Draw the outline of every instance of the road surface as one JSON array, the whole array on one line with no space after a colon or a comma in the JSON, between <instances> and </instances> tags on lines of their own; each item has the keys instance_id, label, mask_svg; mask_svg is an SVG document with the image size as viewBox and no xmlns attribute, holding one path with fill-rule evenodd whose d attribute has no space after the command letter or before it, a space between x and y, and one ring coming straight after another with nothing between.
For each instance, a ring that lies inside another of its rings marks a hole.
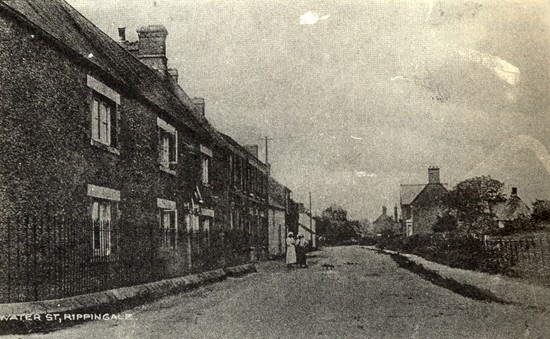
<instances>
[{"instance_id":1,"label":"road surface","mask_svg":"<svg viewBox=\"0 0 550 339\"><path fill-rule=\"evenodd\" d=\"M259 273L240 278L232 278L188 293L170 297L127 311L132 317L128 320L95 321L41 335L29 335L24 338L46 337L53 338L548 338L550 334L550 318L548 312L511 305L472 300L430 283L413 273L398 267L389 256L358 247L338 247L316 252L309 258L310 268L289 270L279 261L258 264ZM335 265L334 270L327 270L320 266L325 262Z\"/></svg>"}]
</instances>

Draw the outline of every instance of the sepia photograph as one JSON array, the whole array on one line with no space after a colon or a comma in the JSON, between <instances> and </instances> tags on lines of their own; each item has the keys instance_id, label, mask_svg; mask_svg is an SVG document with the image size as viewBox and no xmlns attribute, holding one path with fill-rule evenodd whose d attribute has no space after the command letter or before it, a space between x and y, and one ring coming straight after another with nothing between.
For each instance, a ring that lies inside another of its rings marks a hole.
<instances>
[{"instance_id":1,"label":"sepia photograph","mask_svg":"<svg viewBox=\"0 0 550 339\"><path fill-rule=\"evenodd\" d=\"M0 336L28 339L49 338L550 338L550 0L0 0Z\"/></svg>"}]
</instances>

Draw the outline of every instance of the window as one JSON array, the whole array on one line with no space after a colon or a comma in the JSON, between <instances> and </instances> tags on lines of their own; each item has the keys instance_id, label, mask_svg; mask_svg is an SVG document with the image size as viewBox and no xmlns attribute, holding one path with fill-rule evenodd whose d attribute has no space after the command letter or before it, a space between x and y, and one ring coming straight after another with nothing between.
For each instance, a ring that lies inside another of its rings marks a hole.
<instances>
[{"instance_id":1,"label":"window","mask_svg":"<svg viewBox=\"0 0 550 339\"><path fill-rule=\"evenodd\" d=\"M94 256L101 257L110 256L112 247L111 237L112 227L111 228L112 220L112 209L114 203L107 200L93 199L92 204L92 243Z\"/></svg>"},{"instance_id":2,"label":"window","mask_svg":"<svg viewBox=\"0 0 550 339\"><path fill-rule=\"evenodd\" d=\"M202 180L203 184L208 184L209 182L209 174L210 160L211 159L206 156L202 156Z\"/></svg>"},{"instance_id":3,"label":"window","mask_svg":"<svg viewBox=\"0 0 550 339\"><path fill-rule=\"evenodd\" d=\"M107 149L118 154L118 138L120 127L120 112L118 112L117 107L120 103L120 95L115 91L95 78L88 76L87 81L88 87L92 89L91 124L91 136L92 144L98 146L107 146Z\"/></svg>"},{"instance_id":4,"label":"window","mask_svg":"<svg viewBox=\"0 0 550 339\"><path fill-rule=\"evenodd\" d=\"M157 206L159 209L159 225L161 236L161 242L160 247L164 249L177 249L177 216L176 203L173 201L161 199L157 199Z\"/></svg>"},{"instance_id":5,"label":"window","mask_svg":"<svg viewBox=\"0 0 550 339\"><path fill-rule=\"evenodd\" d=\"M92 221L91 232L92 251L94 257L108 257L116 254L117 236L116 227L119 215L118 208L118 203L120 200L120 191L89 184L87 187L87 194L91 199L91 223Z\"/></svg>"},{"instance_id":6,"label":"window","mask_svg":"<svg viewBox=\"0 0 550 339\"><path fill-rule=\"evenodd\" d=\"M204 238L203 239L203 244L201 245L208 247L210 246L210 218L206 217L201 217L200 220L200 229L202 230Z\"/></svg>"},{"instance_id":7,"label":"window","mask_svg":"<svg viewBox=\"0 0 550 339\"><path fill-rule=\"evenodd\" d=\"M236 175L235 170L234 159L232 155L230 155L229 158L229 180L230 186L234 186L234 184L236 180Z\"/></svg>"},{"instance_id":8,"label":"window","mask_svg":"<svg viewBox=\"0 0 550 339\"><path fill-rule=\"evenodd\" d=\"M177 132L174 127L163 120L157 117L157 124L159 128L159 158L160 168L166 170L173 172L175 175L175 167L177 164L178 153L177 148Z\"/></svg>"},{"instance_id":9,"label":"window","mask_svg":"<svg viewBox=\"0 0 550 339\"><path fill-rule=\"evenodd\" d=\"M202 178L202 183L205 184L209 184L210 182L210 163L212 156L213 158L213 153L211 149L203 145L200 145L201 158Z\"/></svg>"},{"instance_id":10,"label":"window","mask_svg":"<svg viewBox=\"0 0 550 339\"><path fill-rule=\"evenodd\" d=\"M160 209L160 218L161 240L161 248L168 249L177 249L177 210L172 210Z\"/></svg>"}]
</instances>

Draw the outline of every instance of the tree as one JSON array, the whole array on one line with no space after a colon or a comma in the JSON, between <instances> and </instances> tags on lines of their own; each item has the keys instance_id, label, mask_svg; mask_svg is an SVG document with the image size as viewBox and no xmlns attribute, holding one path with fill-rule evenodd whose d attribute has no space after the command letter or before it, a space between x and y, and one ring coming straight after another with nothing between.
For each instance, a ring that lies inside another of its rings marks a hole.
<instances>
[{"instance_id":1,"label":"tree","mask_svg":"<svg viewBox=\"0 0 550 339\"><path fill-rule=\"evenodd\" d=\"M343 222L347 221L347 211L341 206L334 204L333 204L327 208L322 212L321 217L324 218L335 221L343 221Z\"/></svg>"},{"instance_id":2,"label":"tree","mask_svg":"<svg viewBox=\"0 0 550 339\"><path fill-rule=\"evenodd\" d=\"M365 218L357 221L358 229L356 229L356 233L362 237L365 237L372 234L373 232L373 226L369 219Z\"/></svg>"},{"instance_id":3,"label":"tree","mask_svg":"<svg viewBox=\"0 0 550 339\"><path fill-rule=\"evenodd\" d=\"M531 220L533 221L533 222L538 224L550 222L550 201L546 200L537 200L533 203L532 208Z\"/></svg>"},{"instance_id":4,"label":"tree","mask_svg":"<svg viewBox=\"0 0 550 339\"><path fill-rule=\"evenodd\" d=\"M456 217L451 214L452 213L447 212L442 216L438 216L438 218L436 222L432 227L434 232L451 232L457 230L457 222Z\"/></svg>"},{"instance_id":5,"label":"tree","mask_svg":"<svg viewBox=\"0 0 550 339\"><path fill-rule=\"evenodd\" d=\"M483 234L497 226L494 217L493 208L495 204L506 200L503 191L504 183L494 179L489 176L482 176L465 180L457 184L446 196L444 200L449 209L456 212L456 219L462 222L468 232L479 235Z\"/></svg>"},{"instance_id":6,"label":"tree","mask_svg":"<svg viewBox=\"0 0 550 339\"><path fill-rule=\"evenodd\" d=\"M356 230L357 226L357 222L347 220L347 211L339 205L334 204L322 211L321 217L317 225L318 227L318 232L326 238L328 243L337 244L345 242L358 237Z\"/></svg>"}]
</instances>

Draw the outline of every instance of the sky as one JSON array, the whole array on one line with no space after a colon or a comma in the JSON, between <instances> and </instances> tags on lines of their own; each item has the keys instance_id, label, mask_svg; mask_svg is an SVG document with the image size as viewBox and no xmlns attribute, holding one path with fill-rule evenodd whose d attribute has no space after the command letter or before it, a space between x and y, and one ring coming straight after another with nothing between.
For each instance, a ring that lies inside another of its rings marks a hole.
<instances>
[{"instance_id":1,"label":"sky","mask_svg":"<svg viewBox=\"0 0 550 339\"><path fill-rule=\"evenodd\" d=\"M333 203L343 206L352 218L377 218L384 204L391 212L399 200L399 184L426 183L428 166L439 166L442 180L451 188L463 179L485 174L506 183L506 194L512 186L518 187L518 193L528 204L537 199L550 199L550 63L550 12L548 0L486 0L482 1L430 0L144 0L67 0L70 4L115 40L118 27L127 27L127 38L135 41L137 27L160 23L168 29L167 52L170 67L179 69L179 85L192 97L205 97L206 115L214 126L243 144L260 144L260 159L265 159L264 137L269 136L269 159L274 177L293 191L295 200L306 203L311 190L314 212L319 213Z\"/></svg>"}]
</instances>

